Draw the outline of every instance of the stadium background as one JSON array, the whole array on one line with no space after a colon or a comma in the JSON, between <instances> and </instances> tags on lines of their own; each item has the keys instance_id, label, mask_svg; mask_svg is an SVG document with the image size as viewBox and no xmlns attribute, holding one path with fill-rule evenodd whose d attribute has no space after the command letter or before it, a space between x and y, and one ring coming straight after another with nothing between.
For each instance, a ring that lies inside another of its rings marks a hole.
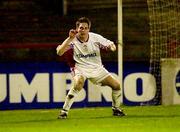
<instances>
[{"instance_id":1,"label":"stadium background","mask_svg":"<svg viewBox=\"0 0 180 132\"><path fill-rule=\"evenodd\" d=\"M0 72L9 74L10 73L22 73L28 74L27 79L30 83L35 72L46 72L46 68L50 72L60 72L57 68L65 64L63 62L64 57L58 57L55 50L56 46L61 43L67 36L69 29L74 28L76 19L82 16L86 16L90 18L92 22L92 27L91 31L98 33L111 40L117 43L118 39L117 0L101 0L85 1L81 0L77 1L55 0L1 0L0 5L1 16L0 48L0 54L1 68ZM148 72L150 57L150 45L149 20L148 9L146 0L127 0L122 2L123 8L123 58L124 76L134 72ZM117 72L117 66L112 66L118 63L118 53L117 52L106 53L102 52L103 63L109 68L111 72L113 71ZM37 104L30 106L23 105L23 107L19 107L22 103L18 105L14 104L15 107L10 107L6 104L10 99L10 93L8 93L9 98L8 98L0 105L8 107L8 109L15 108L42 108L41 105ZM140 84L137 92L140 96L142 93L142 83L140 79ZM46 104L43 108L56 107L56 105L52 105ZM63 72L67 72L67 67L63 66L62 69L66 69ZM125 104L132 104L125 100L124 101ZM50 86L52 82L50 77ZM88 105L79 105L83 107ZM12 92L8 88L8 92ZM10 75L6 78L11 78ZM0 108L4 110L4 107Z\"/></svg>"},{"instance_id":2,"label":"stadium background","mask_svg":"<svg viewBox=\"0 0 180 132\"><path fill-rule=\"evenodd\" d=\"M20 61L58 61L61 59L56 55L54 51L56 46L60 43L66 38L68 30L75 27L74 23L77 18L81 16L86 16L91 18L92 23L92 27L91 31L99 33L117 43L117 0L92 0L94 1L89 0L85 1L81 0L67 0L66 11L63 7L63 0L2 0L0 2L0 16L1 14L0 27L1 30L0 35L0 62L11 61L15 62ZM149 23L147 3L146 0L127 0L123 2L123 28L124 52L123 56L124 61L141 61L147 63L149 60L149 53L150 46L149 39ZM102 60L109 61L117 61L117 52L115 53L111 53L111 55L103 54L104 59Z\"/></svg>"},{"instance_id":3,"label":"stadium background","mask_svg":"<svg viewBox=\"0 0 180 132\"><path fill-rule=\"evenodd\" d=\"M70 113L67 120L57 120L57 116L59 112L59 108L63 104L51 103L46 103L38 104L35 100L30 103L24 102L24 100L20 103L9 103L9 95L9 89L5 90L1 88L5 86L9 87L9 79L16 75L13 73L21 73L28 74L27 81L30 81L33 77L35 72L48 74L52 78L53 73L65 73L69 70L63 61L63 58L57 56L55 50L56 46L63 41L66 37L70 28L74 28L74 23L78 16L88 16L93 22L92 31L99 33L108 38L116 42L118 37L117 24L117 0L67 0L67 8L63 8L62 0L0 0L0 81L3 81L0 84L0 132L47 132L52 131L81 132L106 132L104 131L113 132L118 130L122 132L180 132L180 106L176 105L164 106L165 105L151 106L141 106L137 106L131 107L124 105L122 107L128 116L121 118L119 118L112 116L110 102L103 102L97 105L98 106L108 105L108 107L79 108L71 109ZM147 0L123 0L123 50L124 76L128 75L132 73L143 72L148 72L150 57L150 45L149 20L147 4ZM111 72L117 72L117 52L113 53L102 53L104 63ZM8 109L24 109L22 110L6 110ZM11 97L15 98L16 94ZM176 82L180 82L179 78ZM39 109L31 109L33 108L41 108ZM172 3L172 0L167 1ZM53 109L46 109L48 108L55 108ZM59 68L60 66L64 69ZM180 72L178 74L180 77ZM16 82L16 77L14 77Z\"/></svg>"}]
</instances>

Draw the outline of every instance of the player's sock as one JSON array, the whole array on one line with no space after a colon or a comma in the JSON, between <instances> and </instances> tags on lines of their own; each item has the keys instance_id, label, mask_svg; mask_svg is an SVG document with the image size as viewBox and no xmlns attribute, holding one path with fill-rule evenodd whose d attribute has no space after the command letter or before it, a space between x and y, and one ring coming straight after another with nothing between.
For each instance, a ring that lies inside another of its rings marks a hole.
<instances>
[{"instance_id":1,"label":"player's sock","mask_svg":"<svg viewBox=\"0 0 180 132\"><path fill-rule=\"evenodd\" d=\"M121 92L121 90L112 90L112 107L119 108L120 104Z\"/></svg>"},{"instance_id":2,"label":"player's sock","mask_svg":"<svg viewBox=\"0 0 180 132\"><path fill-rule=\"evenodd\" d=\"M70 91L69 91L67 96L66 97L63 107L63 109L67 111L68 112L72 105L74 101L74 99L77 95L79 92L80 91L73 89L75 88L71 88Z\"/></svg>"}]
</instances>

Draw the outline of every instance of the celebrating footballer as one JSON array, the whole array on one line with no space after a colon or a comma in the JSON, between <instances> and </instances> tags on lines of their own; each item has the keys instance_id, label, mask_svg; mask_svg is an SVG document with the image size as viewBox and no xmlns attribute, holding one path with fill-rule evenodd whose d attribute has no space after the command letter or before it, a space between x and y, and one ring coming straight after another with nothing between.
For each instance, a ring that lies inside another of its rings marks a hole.
<instances>
[{"instance_id":1,"label":"celebrating footballer","mask_svg":"<svg viewBox=\"0 0 180 132\"><path fill-rule=\"evenodd\" d=\"M119 81L112 76L105 68L102 64L101 56L100 53L100 49L103 49L111 51L115 51L116 49L115 43L111 41L98 34L91 32L90 33L91 23L89 19L85 17L80 17L76 22L76 29L71 29L69 32L69 36L65 39L63 43L56 48L58 56L66 55L68 60L68 63L70 67L74 82L72 87L69 91L66 97L63 107L58 116L58 118L64 119L68 117L68 113L73 103L75 98L83 87L86 79L88 79L95 84L104 86L108 86L112 88L112 111L114 116L118 116L120 117L125 115L121 109L120 108L120 104L121 92L120 85Z\"/></svg>"}]
</instances>

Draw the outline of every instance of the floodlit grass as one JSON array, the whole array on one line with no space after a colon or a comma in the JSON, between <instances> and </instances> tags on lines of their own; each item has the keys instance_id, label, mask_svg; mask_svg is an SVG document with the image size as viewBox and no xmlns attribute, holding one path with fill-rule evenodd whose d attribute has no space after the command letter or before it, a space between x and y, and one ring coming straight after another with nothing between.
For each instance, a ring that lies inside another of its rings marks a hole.
<instances>
[{"instance_id":1,"label":"floodlit grass","mask_svg":"<svg viewBox=\"0 0 180 132\"><path fill-rule=\"evenodd\" d=\"M111 107L84 108L76 109L71 109L69 114L68 119L57 119L57 117L59 110L55 109L31 110L20 110L4 111L0 111L0 132L75 132L106 132L116 132L114 131L123 132L180 132L180 106L138 106L134 107L130 106L124 106L123 109L128 115L124 117L113 117L111 111Z\"/></svg>"}]
</instances>

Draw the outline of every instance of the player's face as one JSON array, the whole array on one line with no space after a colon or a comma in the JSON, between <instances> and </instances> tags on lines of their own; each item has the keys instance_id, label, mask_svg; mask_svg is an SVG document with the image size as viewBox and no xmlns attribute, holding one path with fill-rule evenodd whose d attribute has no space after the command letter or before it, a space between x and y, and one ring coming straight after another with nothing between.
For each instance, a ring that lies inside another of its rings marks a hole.
<instances>
[{"instance_id":1,"label":"player's face","mask_svg":"<svg viewBox=\"0 0 180 132\"><path fill-rule=\"evenodd\" d=\"M89 30L89 25L86 23L80 23L78 28L77 29L78 35L81 37L86 37L88 35L90 28Z\"/></svg>"}]
</instances>

